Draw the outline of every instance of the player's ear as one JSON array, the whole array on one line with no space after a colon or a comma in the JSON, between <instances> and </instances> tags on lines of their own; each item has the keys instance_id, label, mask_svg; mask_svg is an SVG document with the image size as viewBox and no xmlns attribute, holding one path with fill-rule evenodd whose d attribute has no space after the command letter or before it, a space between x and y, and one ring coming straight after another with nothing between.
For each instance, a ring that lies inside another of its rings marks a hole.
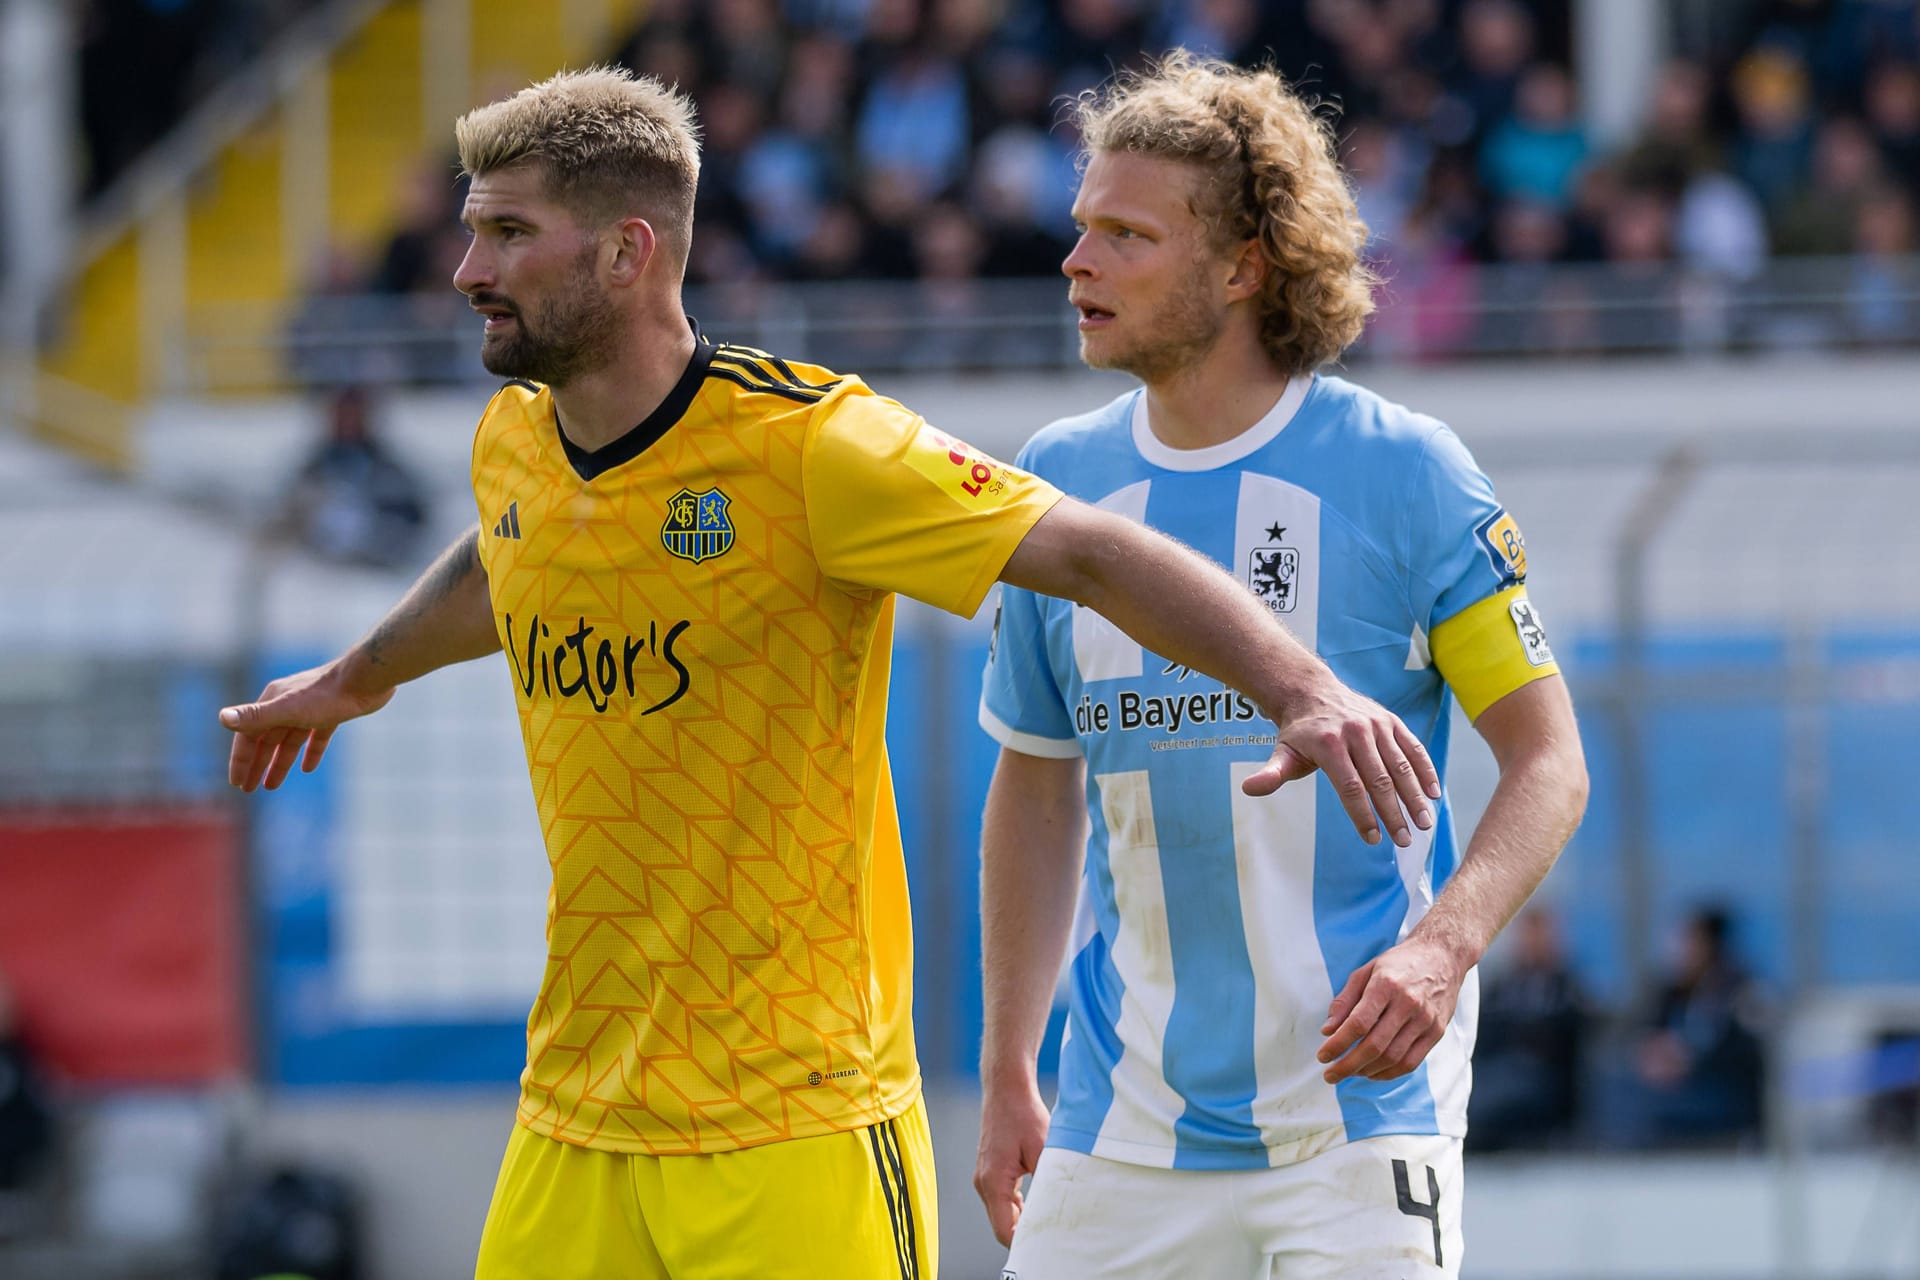
<instances>
[{"instance_id":1,"label":"player's ear","mask_svg":"<svg viewBox=\"0 0 1920 1280\"><path fill-rule=\"evenodd\" d=\"M608 247L611 251L610 256L603 251L613 283L620 285L628 285L639 279L653 259L658 246L656 232L647 220L636 216L621 220L613 225Z\"/></svg>"},{"instance_id":2,"label":"player's ear","mask_svg":"<svg viewBox=\"0 0 1920 1280\"><path fill-rule=\"evenodd\" d=\"M1251 238L1241 243L1233 259L1233 272L1227 281L1229 301L1239 301L1257 294L1265 280L1269 264L1257 238Z\"/></svg>"}]
</instances>

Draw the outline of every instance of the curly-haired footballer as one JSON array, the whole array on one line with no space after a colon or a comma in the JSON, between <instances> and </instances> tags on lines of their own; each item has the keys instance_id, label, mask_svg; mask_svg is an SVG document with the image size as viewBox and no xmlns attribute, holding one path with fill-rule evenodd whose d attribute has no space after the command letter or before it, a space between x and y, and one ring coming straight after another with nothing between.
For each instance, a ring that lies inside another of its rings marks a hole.
<instances>
[{"instance_id":1,"label":"curly-haired footballer","mask_svg":"<svg viewBox=\"0 0 1920 1280\"><path fill-rule=\"evenodd\" d=\"M1086 364L1132 372L1145 386L1039 433L1017 464L1086 502L1162 530L1223 565L1348 683L1391 708L1443 759L1456 700L1492 748L1501 776L1486 814L1462 850L1443 799L1438 825L1391 852L1353 837L1332 778L1256 804L1239 787L1271 750L1275 727L1233 692L1072 607L1008 584L985 680L980 720L1004 747L989 797L984 836L985 1102L976 1183L1017 1280L1453 1276L1460 1266L1461 1159L1476 1001L1473 965L1547 871L1583 811L1587 780L1570 702L1528 596L1521 532L1450 429L1321 370L1361 335L1376 282L1361 258L1367 234L1334 159L1330 127L1277 76L1178 53L1077 102L1087 159L1074 213L1082 234L1065 262ZM1071 929L1075 942L1057 1101L1050 1118L1035 1085L1035 1058Z\"/></svg>"}]
</instances>

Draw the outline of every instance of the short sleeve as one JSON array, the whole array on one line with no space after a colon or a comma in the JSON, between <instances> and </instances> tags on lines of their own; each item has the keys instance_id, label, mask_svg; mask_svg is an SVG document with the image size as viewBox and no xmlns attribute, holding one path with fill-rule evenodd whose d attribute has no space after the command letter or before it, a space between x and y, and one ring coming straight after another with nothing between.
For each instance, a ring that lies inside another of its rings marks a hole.
<instances>
[{"instance_id":1,"label":"short sleeve","mask_svg":"<svg viewBox=\"0 0 1920 1280\"><path fill-rule=\"evenodd\" d=\"M983 680L979 714L980 727L1003 746L1029 755L1052 758L1075 758L1083 753L1048 657L1042 600L1030 591L1002 583Z\"/></svg>"},{"instance_id":2,"label":"short sleeve","mask_svg":"<svg viewBox=\"0 0 1920 1280\"><path fill-rule=\"evenodd\" d=\"M1428 639L1434 663L1471 718L1522 685L1559 672L1538 614L1526 595L1527 561L1524 538L1514 517L1497 501L1492 485L1461 441L1443 427L1429 439L1408 509L1407 558L1412 569L1411 606Z\"/></svg>"},{"instance_id":3,"label":"short sleeve","mask_svg":"<svg viewBox=\"0 0 1920 1280\"><path fill-rule=\"evenodd\" d=\"M1028 531L1062 496L1052 485L935 430L916 414L856 383L818 407L803 445L802 480L815 556L828 578L853 587L901 593L963 616L972 616Z\"/></svg>"}]
</instances>

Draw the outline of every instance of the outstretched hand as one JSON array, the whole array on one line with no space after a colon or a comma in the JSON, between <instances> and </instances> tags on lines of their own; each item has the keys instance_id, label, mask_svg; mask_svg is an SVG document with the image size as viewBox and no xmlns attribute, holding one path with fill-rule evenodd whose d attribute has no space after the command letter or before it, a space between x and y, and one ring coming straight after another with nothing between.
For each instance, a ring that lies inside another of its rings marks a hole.
<instances>
[{"instance_id":1,"label":"outstretched hand","mask_svg":"<svg viewBox=\"0 0 1920 1280\"><path fill-rule=\"evenodd\" d=\"M1418 738L1391 712L1328 676L1298 710L1290 710L1280 719L1279 744L1267 764L1246 779L1242 788L1251 796L1269 795L1285 783L1324 771L1357 830L1369 844L1379 843L1382 820L1396 845L1407 847L1413 842L1407 815L1423 830L1433 827L1432 801L1442 796L1438 773Z\"/></svg>"},{"instance_id":2,"label":"outstretched hand","mask_svg":"<svg viewBox=\"0 0 1920 1280\"><path fill-rule=\"evenodd\" d=\"M283 677L268 684L256 702L224 708L219 714L222 725L235 733L229 760L229 784L251 793L263 784L269 791L278 788L299 760L304 773L317 769L335 729L343 722L381 709L394 696L391 688L369 693L347 689L339 661Z\"/></svg>"}]
</instances>

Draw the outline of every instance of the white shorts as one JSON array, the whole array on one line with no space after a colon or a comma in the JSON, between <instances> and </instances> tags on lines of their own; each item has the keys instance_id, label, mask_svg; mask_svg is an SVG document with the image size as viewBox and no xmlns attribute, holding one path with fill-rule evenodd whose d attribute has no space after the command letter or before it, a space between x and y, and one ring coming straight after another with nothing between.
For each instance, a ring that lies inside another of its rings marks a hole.
<instances>
[{"instance_id":1,"label":"white shorts","mask_svg":"<svg viewBox=\"0 0 1920 1280\"><path fill-rule=\"evenodd\" d=\"M1051 1147L1042 1152L1001 1280L1316 1280L1323 1276L1355 1280L1423 1280L1457 1276L1463 1249L1461 1227L1462 1169L1460 1140L1446 1137L1388 1136L1343 1144L1299 1163L1266 1169L1218 1171L1173 1170L1124 1163Z\"/></svg>"}]
</instances>

